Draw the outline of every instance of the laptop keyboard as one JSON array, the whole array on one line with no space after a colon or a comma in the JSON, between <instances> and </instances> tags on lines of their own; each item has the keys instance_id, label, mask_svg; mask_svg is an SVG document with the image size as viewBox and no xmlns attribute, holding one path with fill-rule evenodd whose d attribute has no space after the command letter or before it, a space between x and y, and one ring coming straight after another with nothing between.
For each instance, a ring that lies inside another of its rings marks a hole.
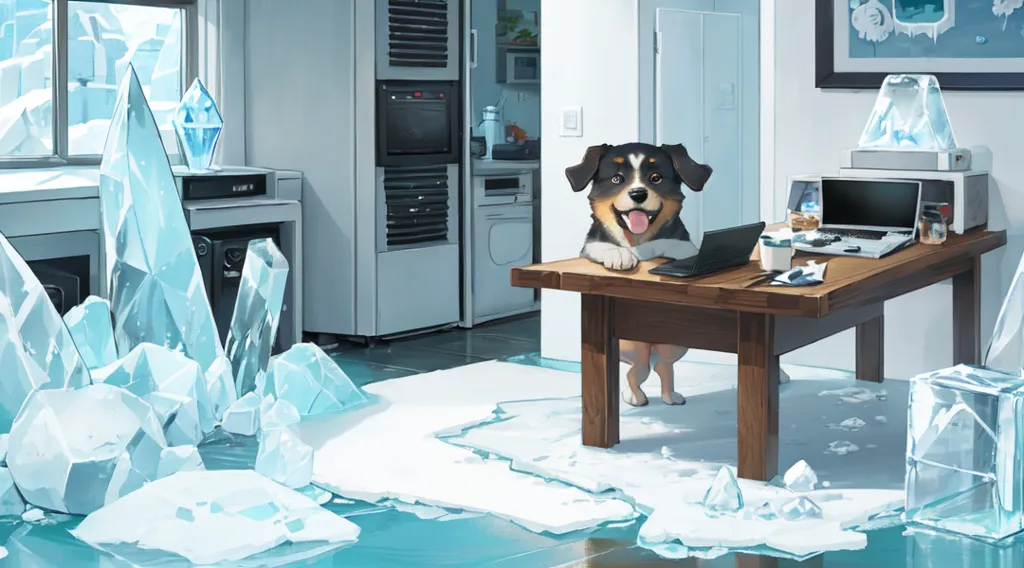
<instances>
[{"instance_id":1,"label":"laptop keyboard","mask_svg":"<svg viewBox=\"0 0 1024 568\"><path fill-rule=\"evenodd\" d=\"M882 231L861 230L847 229L819 229L815 231L824 236L834 236L842 238L854 238L870 240L880 240L889 233Z\"/></svg>"}]
</instances>

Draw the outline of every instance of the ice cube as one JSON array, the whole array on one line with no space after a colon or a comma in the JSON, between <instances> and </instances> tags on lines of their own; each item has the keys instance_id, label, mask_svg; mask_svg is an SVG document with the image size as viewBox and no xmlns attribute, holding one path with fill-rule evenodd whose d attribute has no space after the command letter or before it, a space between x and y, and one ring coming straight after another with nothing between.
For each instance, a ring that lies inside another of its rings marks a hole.
<instances>
[{"instance_id":1,"label":"ice cube","mask_svg":"<svg viewBox=\"0 0 1024 568\"><path fill-rule=\"evenodd\" d=\"M21 516L25 511L26 505L17 489L13 478L10 472L7 468L0 468L0 516Z\"/></svg>"},{"instance_id":2,"label":"ice cube","mask_svg":"<svg viewBox=\"0 0 1024 568\"><path fill-rule=\"evenodd\" d=\"M257 392L262 396L268 394L274 395L278 400L286 400L295 406L301 416L307 416L347 410L364 404L368 401L362 392L326 353L313 343L302 343L294 346L272 360L264 383L257 385Z\"/></svg>"},{"instance_id":3,"label":"ice cube","mask_svg":"<svg viewBox=\"0 0 1024 568\"><path fill-rule=\"evenodd\" d=\"M108 545L117 549L119 558L136 546L142 552L163 551L181 555L194 565L236 565L241 560L287 543L337 546L356 541L360 530L358 526L321 507L308 497L274 482L250 470L185 471L157 480L88 516L71 533L83 542L101 549Z\"/></svg>"},{"instance_id":4,"label":"ice cube","mask_svg":"<svg viewBox=\"0 0 1024 568\"><path fill-rule=\"evenodd\" d=\"M859 148L909 149L939 151L955 149L957 146L937 79L931 75L917 75L897 74L886 77L878 93L875 104L858 142Z\"/></svg>"},{"instance_id":5,"label":"ice cube","mask_svg":"<svg viewBox=\"0 0 1024 568\"><path fill-rule=\"evenodd\" d=\"M793 491L800 492L804 492L813 491L818 481L817 475L809 465L804 460L800 460L785 472L783 479L785 486Z\"/></svg>"},{"instance_id":6,"label":"ice cube","mask_svg":"<svg viewBox=\"0 0 1024 568\"><path fill-rule=\"evenodd\" d=\"M309 484L312 478L313 466L313 449L304 443L287 428L278 427L261 432L258 452L255 463L255 471L283 485L293 488L300 488Z\"/></svg>"},{"instance_id":7,"label":"ice cube","mask_svg":"<svg viewBox=\"0 0 1024 568\"><path fill-rule=\"evenodd\" d=\"M252 240L248 245L233 314L225 345L227 355L231 361L236 383L236 392L239 397L254 390L257 383L264 380L277 334L289 269L289 264L271 238Z\"/></svg>"},{"instance_id":8,"label":"ice cube","mask_svg":"<svg viewBox=\"0 0 1024 568\"><path fill-rule=\"evenodd\" d=\"M99 191L109 297L115 322L115 339L119 354L124 355L141 343L150 343L181 351L207 371L224 352L217 329L173 174L158 127L133 67L129 64L119 88L110 123L100 167Z\"/></svg>"},{"instance_id":9,"label":"ice cube","mask_svg":"<svg viewBox=\"0 0 1024 568\"><path fill-rule=\"evenodd\" d=\"M260 420L262 430L267 431L276 428L286 427L299 423L301 418L297 410L291 403L286 400L271 400L270 404L261 406Z\"/></svg>"},{"instance_id":10,"label":"ice cube","mask_svg":"<svg viewBox=\"0 0 1024 568\"><path fill-rule=\"evenodd\" d=\"M706 512L713 514L739 512L743 507L743 497L736 478L730 468L723 466L719 470L704 496L702 503Z\"/></svg>"},{"instance_id":11,"label":"ice cube","mask_svg":"<svg viewBox=\"0 0 1024 568\"><path fill-rule=\"evenodd\" d=\"M765 502L755 510L754 515L757 518L766 521L773 521L781 518L775 506L769 502Z\"/></svg>"},{"instance_id":12,"label":"ice cube","mask_svg":"<svg viewBox=\"0 0 1024 568\"><path fill-rule=\"evenodd\" d=\"M105 299L94 296L89 296L80 304L72 308L64 316L64 320L86 367L91 370L111 364L118 358L114 338L112 315L109 302Z\"/></svg>"},{"instance_id":13,"label":"ice cube","mask_svg":"<svg viewBox=\"0 0 1024 568\"><path fill-rule=\"evenodd\" d=\"M205 466L196 446L178 446L165 448L161 453L157 470L157 477L162 478L183 471L190 471L205 470Z\"/></svg>"},{"instance_id":14,"label":"ice cube","mask_svg":"<svg viewBox=\"0 0 1024 568\"><path fill-rule=\"evenodd\" d=\"M911 522L982 539L1003 539L1024 530L1024 435L1024 381L1021 377L973 366L960 365L955 367L915 377L911 380L908 415L908 441L906 479L906 519Z\"/></svg>"},{"instance_id":15,"label":"ice cube","mask_svg":"<svg viewBox=\"0 0 1024 568\"><path fill-rule=\"evenodd\" d=\"M801 496L784 503L779 509L779 514L784 520L791 521L814 519L821 519L823 516L823 512L820 506L806 496Z\"/></svg>"},{"instance_id":16,"label":"ice cube","mask_svg":"<svg viewBox=\"0 0 1024 568\"><path fill-rule=\"evenodd\" d=\"M95 381L122 387L150 403L156 410L167 409L159 413L166 431L174 428L178 434L170 441L173 445L184 444L197 444L205 434L213 431L214 419L207 389L205 376L199 365L179 352L157 345L142 343L137 346L118 363L93 372ZM176 428L173 422L182 421Z\"/></svg>"},{"instance_id":17,"label":"ice cube","mask_svg":"<svg viewBox=\"0 0 1024 568\"><path fill-rule=\"evenodd\" d=\"M858 446L848 441L833 441L835 442L830 442L826 453L831 453L839 455L845 455L859 450Z\"/></svg>"},{"instance_id":18,"label":"ice cube","mask_svg":"<svg viewBox=\"0 0 1024 568\"><path fill-rule=\"evenodd\" d=\"M207 171L211 167L217 143L223 127L223 120L212 97L200 80L197 77L182 98L173 115L171 122L189 169L193 171Z\"/></svg>"},{"instance_id":19,"label":"ice cube","mask_svg":"<svg viewBox=\"0 0 1024 568\"><path fill-rule=\"evenodd\" d=\"M218 356L212 365L205 373L206 386L213 416L216 421L222 420L225 410L237 400L234 377L230 360L225 356Z\"/></svg>"},{"instance_id":20,"label":"ice cube","mask_svg":"<svg viewBox=\"0 0 1024 568\"><path fill-rule=\"evenodd\" d=\"M72 390L42 390L31 393L11 430L7 465L26 502L57 512L85 515L131 492L156 478L161 453L166 443L160 423L149 404L121 388L105 384L95 384Z\"/></svg>"},{"instance_id":21,"label":"ice cube","mask_svg":"<svg viewBox=\"0 0 1024 568\"><path fill-rule=\"evenodd\" d=\"M230 433L248 436L254 436L260 428L260 408L262 400L256 393L252 392L241 397L225 411L221 425L222 429Z\"/></svg>"}]
</instances>

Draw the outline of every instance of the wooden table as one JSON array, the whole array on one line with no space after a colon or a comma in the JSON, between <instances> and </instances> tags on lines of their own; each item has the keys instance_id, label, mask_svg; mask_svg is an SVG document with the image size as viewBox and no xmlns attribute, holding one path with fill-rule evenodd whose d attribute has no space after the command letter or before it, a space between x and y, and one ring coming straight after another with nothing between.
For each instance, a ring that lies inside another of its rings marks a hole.
<instances>
[{"instance_id":1,"label":"wooden table","mask_svg":"<svg viewBox=\"0 0 1024 568\"><path fill-rule=\"evenodd\" d=\"M980 256L1006 244L1006 232L976 229L964 235L951 234L943 246L917 244L883 259L834 257L798 252L794 264L799 265L811 258L828 262L824 284L812 287L747 286L761 273L757 262L701 278L683 279L650 275L647 270L664 261L643 262L631 272L614 272L586 259L578 258L511 269L511 282L516 286L582 292L582 444L607 448L619 443L619 339L668 344L738 354L738 474L747 479L768 480L778 474L779 394L779 356L856 326L856 378L881 383L884 373L883 302L952 277L953 356L955 364L980 362Z\"/></svg>"}]
</instances>

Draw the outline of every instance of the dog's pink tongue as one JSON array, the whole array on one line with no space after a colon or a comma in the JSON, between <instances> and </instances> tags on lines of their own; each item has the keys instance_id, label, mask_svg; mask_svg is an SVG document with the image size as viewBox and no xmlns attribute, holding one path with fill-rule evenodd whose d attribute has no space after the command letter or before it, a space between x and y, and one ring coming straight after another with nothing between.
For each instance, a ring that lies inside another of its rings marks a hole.
<instances>
[{"instance_id":1,"label":"dog's pink tongue","mask_svg":"<svg viewBox=\"0 0 1024 568\"><path fill-rule=\"evenodd\" d=\"M649 220L645 212L638 210L634 210L629 212L626 219L629 230L634 234L639 234L644 233L647 229L649 224Z\"/></svg>"}]
</instances>

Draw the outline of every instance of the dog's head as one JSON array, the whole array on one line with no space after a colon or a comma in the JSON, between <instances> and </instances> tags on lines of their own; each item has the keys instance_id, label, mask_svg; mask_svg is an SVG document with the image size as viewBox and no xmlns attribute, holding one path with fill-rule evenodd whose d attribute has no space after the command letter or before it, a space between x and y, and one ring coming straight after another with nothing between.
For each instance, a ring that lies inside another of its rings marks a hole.
<instances>
[{"instance_id":1,"label":"dog's head","mask_svg":"<svg viewBox=\"0 0 1024 568\"><path fill-rule=\"evenodd\" d=\"M694 191L701 191L713 172L709 166L696 163L689 155L684 146L678 144L657 146L641 143L632 143L617 146L603 145L588 148L581 163L566 169L566 175L574 192L579 192L591 185L589 198L595 219L614 232L621 230L624 238L631 244L646 242L668 221L680 214L683 198L682 184Z\"/></svg>"}]
</instances>

